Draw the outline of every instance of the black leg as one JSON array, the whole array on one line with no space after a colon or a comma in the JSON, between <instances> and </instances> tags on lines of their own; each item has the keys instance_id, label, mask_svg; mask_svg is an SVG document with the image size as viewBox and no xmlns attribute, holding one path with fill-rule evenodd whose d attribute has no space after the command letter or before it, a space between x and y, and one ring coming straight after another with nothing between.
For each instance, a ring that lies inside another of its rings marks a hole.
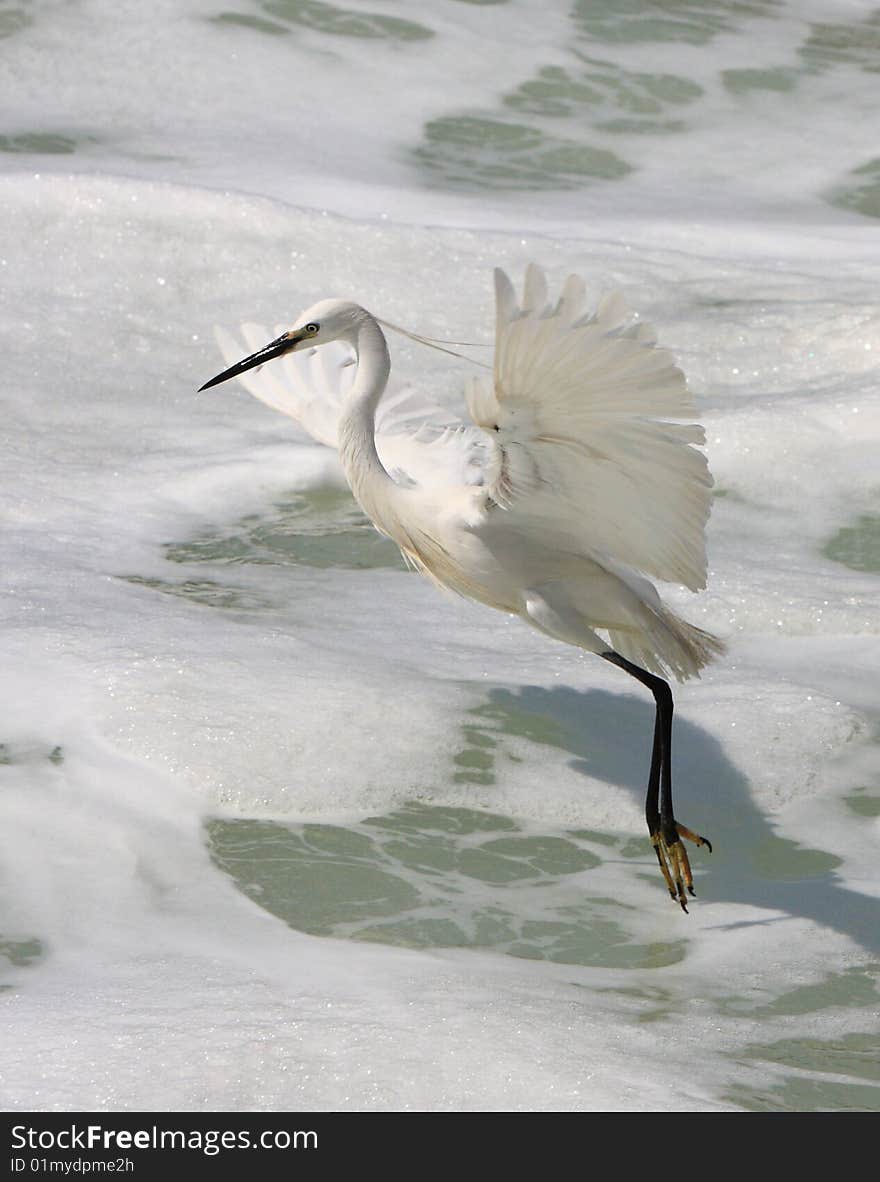
<instances>
[{"instance_id":1,"label":"black leg","mask_svg":"<svg viewBox=\"0 0 880 1182\"><path fill-rule=\"evenodd\" d=\"M673 699L669 683L611 650L602 654L602 658L623 669L651 691L656 705L652 758L645 804L646 821L661 869L672 897L687 911L685 890L694 895L692 875L687 854L681 841L682 836L699 845L705 844L711 853L711 844L676 821L673 808L671 762Z\"/></svg>"},{"instance_id":2,"label":"black leg","mask_svg":"<svg viewBox=\"0 0 880 1182\"><path fill-rule=\"evenodd\" d=\"M662 756L661 720L658 711L655 717L651 765L645 804L645 814L649 832L653 833L658 831L660 827L659 797L661 778L661 771L663 763Z\"/></svg>"},{"instance_id":3,"label":"black leg","mask_svg":"<svg viewBox=\"0 0 880 1182\"><path fill-rule=\"evenodd\" d=\"M671 689L666 681L629 661L612 650L602 654L603 658L623 669L652 691L655 701L656 709L651 768L646 799L646 818L650 832L654 833L668 826L673 814L671 775L671 747L673 704Z\"/></svg>"}]
</instances>

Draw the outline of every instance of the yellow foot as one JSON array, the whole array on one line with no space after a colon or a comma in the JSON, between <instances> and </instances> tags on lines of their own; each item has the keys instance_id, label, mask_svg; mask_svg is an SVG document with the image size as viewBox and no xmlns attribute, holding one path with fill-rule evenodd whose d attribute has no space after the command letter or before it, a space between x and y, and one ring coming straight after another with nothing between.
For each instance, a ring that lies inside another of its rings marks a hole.
<instances>
[{"instance_id":1,"label":"yellow foot","mask_svg":"<svg viewBox=\"0 0 880 1182\"><path fill-rule=\"evenodd\" d=\"M693 878L688 856L682 838L689 840L698 846L706 845L712 851L711 842L676 822L675 824L676 836L672 841L667 841L661 832L652 833L651 838L666 885L673 900L679 903L683 911L687 913L687 892L694 896Z\"/></svg>"}]
</instances>

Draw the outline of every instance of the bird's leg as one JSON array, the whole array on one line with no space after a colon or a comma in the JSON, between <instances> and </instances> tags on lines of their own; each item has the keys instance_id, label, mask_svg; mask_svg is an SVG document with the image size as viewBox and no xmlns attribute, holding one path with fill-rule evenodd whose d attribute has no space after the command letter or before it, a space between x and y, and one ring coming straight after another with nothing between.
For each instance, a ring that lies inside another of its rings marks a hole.
<instances>
[{"instance_id":1,"label":"bird's leg","mask_svg":"<svg viewBox=\"0 0 880 1182\"><path fill-rule=\"evenodd\" d=\"M655 715L651 765L645 802L645 815L649 832L658 860L660 868L672 897L677 898L675 886L669 867L668 861L660 847L659 840L661 825L659 801L660 797L661 776L663 767L663 739L659 708Z\"/></svg>"},{"instance_id":2,"label":"bird's leg","mask_svg":"<svg viewBox=\"0 0 880 1182\"><path fill-rule=\"evenodd\" d=\"M671 754L673 707L672 693L668 683L622 657L613 650L602 654L603 658L623 669L652 691L656 707L651 766L645 803L646 821L659 864L671 896L687 912L687 892L694 896L693 878L689 860L682 838L692 841L696 845L706 845L711 853L711 843L675 820L672 797Z\"/></svg>"}]
</instances>

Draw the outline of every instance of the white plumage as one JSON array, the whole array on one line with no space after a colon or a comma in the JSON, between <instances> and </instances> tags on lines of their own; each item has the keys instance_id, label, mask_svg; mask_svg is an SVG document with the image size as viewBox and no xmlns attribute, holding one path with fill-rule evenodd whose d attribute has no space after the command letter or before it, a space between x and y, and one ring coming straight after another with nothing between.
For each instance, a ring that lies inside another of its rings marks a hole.
<instances>
[{"instance_id":1,"label":"white plumage","mask_svg":"<svg viewBox=\"0 0 880 1182\"><path fill-rule=\"evenodd\" d=\"M458 422L404 390L384 395L391 365L381 323L357 304L329 299L313 306L263 349L264 331L249 323L241 329L252 355L232 364L239 351L231 337L217 334L229 368L202 388L238 376L255 397L297 420L318 441L336 447L354 495L378 529L396 541L409 561L438 584L520 617L558 640L598 653L648 685L657 700L657 721L647 804L649 827L670 892L683 905L692 881L680 836L704 843L672 817L670 768L672 701L663 674L691 677L724 648L719 640L682 619L663 603L648 577L701 589L706 583L705 531L712 483L703 451L704 430L690 421L696 410L682 373L648 326L634 321L620 293L607 296L590 314L582 280L570 276L555 304L549 303L544 272L530 264L521 302L504 272L495 272L496 327L493 375L469 378L465 392L471 423ZM282 359L274 371L257 368L273 357Z\"/></svg>"},{"instance_id":2,"label":"white plumage","mask_svg":"<svg viewBox=\"0 0 880 1182\"><path fill-rule=\"evenodd\" d=\"M654 672L689 678L721 649L721 644L665 608L646 575L700 590L706 581L705 529L712 488L700 426L673 421L694 415L695 408L683 374L647 324L635 323L620 292L608 296L589 314L583 280L571 275L555 305L549 304L543 271L529 266L521 304L504 272L496 271L496 344L493 376L469 377L465 391L472 424L463 424L403 387L384 395L375 410L375 442L382 465L398 486L427 493L462 491L457 503L469 538L453 542L455 497L438 504L433 496L398 498L396 505L407 526L404 536L383 505L373 515L377 526L400 542L408 558L438 582L503 610L514 611L558 638L598 652L610 647ZM246 371L237 376L253 396L297 421L316 441L338 449L340 419L359 368L353 341L344 338L283 354L278 366ZM470 535L483 539L506 568L489 585L467 573L467 551L476 556ZM240 344L219 329L216 338L229 365L241 354ZM269 333L255 324L244 324L245 347L254 351ZM459 556L463 569L451 571L445 555Z\"/></svg>"},{"instance_id":3,"label":"white plumage","mask_svg":"<svg viewBox=\"0 0 880 1182\"><path fill-rule=\"evenodd\" d=\"M708 515L711 481L705 456L691 445L704 443L702 427L662 421L690 417L696 412L683 375L647 325L634 324L620 293L603 299L594 315L584 314L585 290L581 279L570 277L555 308L548 304L544 274L534 265L528 269L522 306L517 304L511 284L502 271L496 272L496 342L494 380L472 378L467 395L471 416L479 426L496 428L499 445L507 452L512 499L518 499L517 473L531 502L522 509L532 518L546 519L592 554L605 554L663 580L682 583L695 590L705 586L706 567L704 529Z\"/></svg>"}]
</instances>

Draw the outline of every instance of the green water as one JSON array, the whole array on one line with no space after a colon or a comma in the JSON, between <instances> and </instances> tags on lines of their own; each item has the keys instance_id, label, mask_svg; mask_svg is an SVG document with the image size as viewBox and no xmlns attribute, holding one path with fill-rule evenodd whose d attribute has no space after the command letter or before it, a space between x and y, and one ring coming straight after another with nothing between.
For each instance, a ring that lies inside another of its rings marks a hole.
<instances>
[{"instance_id":1,"label":"green water","mask_svg":"<svg viewBox=\"0 0 880 1182\"><path fill-rule=\"evenodd\" d=\"M621 842L620 836L603 835L597 844L572 831L537 832L512 818L476 809L441 807L414 801L394 811L345 826L214 818L206 824L206 835L213 858L248 896L295 928L314 934L409 946L490 948L516 957L622 968L656 968L682 960L685 944L682 940L639 943L626 932L627 905L603 896L601 882L586 881Z\"/></svg>"},{"instance_id":2,"label":"green water","mask_svg":"<svg viewBox=\"0 0 880 1182\"><path fill-rule=\"evenodd\" d=\"M724 70L721 75L725 88L735 95L745 95L755 91L788 92L796 89L798 78L798 71L794 68L778 66L770 68L745 68Z\"/></svg>"},{"instance_id":3,"label":"green water","mask_svg":"<svg viewBox=\"0 0 880 1182\"><path fill-rule=\"evenodd\" d=\"M832 68L839 65L856 67L870 73L880 73L880 10L876 10L865 18L848 23L838 22L818 22L811 24L808 38L797 52L810 69L818 71Z\"/></svg>"},{"instance_id":4,"label":"green water","mask_svg":"<svg viewBox=\"0 0 880 1182\"><path fill-rule=\"evenodd\" d=\"M0 9L0 39L10 37L28 27L32 22L32 18L23 4L18 6L10 6Z\"/></svg>"},{"instance_id":5,"label":"green water","mask_svg":"<svg viewBox=\"0 0 880 1182\"><path fill-rule=\"evenodd\" d=\"M11 937L0 932L0 994L15 988L12 970L27 969L42 962L48 954L48 948L44 942L34 937L26 936Z\"/></svg>"},{"instance_id":6,"label":"green water","mask_svg":"<svg viewBox=\"0 0 880 1182\"><path fill-rule=\"evenodd\" d=\"M32 938L25 938L11 939L0 936L0 958L4 959L9 965L19 967L31 965L44 957L46 949L40 940Z\"/></svg>"},{"instance_id":7,"label":"green water","mask_svg":"<svg viewBox=\"0 0 880 1182\"><path fill-rule=\"evenodd\" d=\"M394 16L351 9L317 0L262 0L258 7L267 15L263 17L247 12L224 11L212 19L221 23L238 24L256 31L274 35L307 30L336 37L359 38L397 42L423 41L434 36L433 31L418 22Z\"/></svg>"},{"instance_id":8,"label":"green water","mask_svg":"<svg viewBox=\"0 0 880 1182\"><path fill-rule=\"evenodd\" d=\"M577 187L585 178L616 179L632 171L632 167L611 150L548 134L534 127L511 121L477 115L443 116L426 124L423 144L413 152L415 161L447 187L540 188L549 187L564 188Z\"/></svg>"},{"instance_id":9,"label":"green water","mask_svg":"<svg viewBox=\"0 0 880 1182\"><path fill-rule=\"evenodd\" d=\"M846 804L853 812L859 816L872 818L880 816L880 795L868 791L865 787L860 787L844 798Z\"/></svg>"},{"instance_id":10,"label":"green water","mask_svg":"<svg viewBox=\"0 0 880 1182\"><path fill-rule=\"evenodd\" d=\"M397 546L378 533L347 491L319 489L307 492L290 494L264 513L245 516L228 528L208 530L187 541L166 544L164 553L169 561L180 564L211 563L222 565L302 565L319 568L368 569L388 568L406 570Z\"/></svg>"},{"instance_id":11,"label":"green water","mask_svg":"<svg viewBox=\"0 0 880 1182\"><path fill-rule=\"evenodd\" d=\"M872 217L880 217L880 157L869 161L851 170L841 184L832 189L828 198L835 205Z\"/></svg>"},{"instance_id":12,"label":"green water","mask_svg":"<svg viewBox=\"0 0 880 1182\"><path fill-rule=\"evenodd\" d=\"M880 1035L874 1029L845 1035L838 1039L794 1038L747 1046L737 1058L770 1064L783 1068L775 1082L758 1088L737 1087L730 1089L725 1098L751 1111L880 1111Z\"/></svg>"},{"instance_id":13,"label":"green water","mask_svg":"<svg viewBox=\"0 0 880 1182\"><path fill-rule=\"evenodd\" d=\"M869 572L880 572L880 516L872 515L862 515L854 523L841 527L823 548L824 556L855 570Z\"/></svg>"},{"instance_id":14,"label":"green water","mask_svg":"<svg viewBox=\"0 0 880 1182\"><path fill-rule=\"evenodd\" d=\"M0 134L0 152L16 154L30 154L67 155L75 153L79 148L97 142L95 136L77 137L65 133L45 131L35 131L16 134Z\"/></svg>"},{"instance_id":15,"label":"green water","mask_svg":"<svg viewBox=\"0 0 880 1182\"><path fill-rule=\"evenodd\" d=\"M408 570L396 545L378 533L346 490L319 489L288 495L262 513L248 514L230 525L205 529L188 540L167 543L162 550L171 567L202 567L207 574L159 577L124 573L116 576L129 583L215 609L252 612L272 609L273 603L267 595L236 580L235 568L269 566L303 566L321 569L334 568L354 570L385 569Z\"/></svg>"},{"instance_id":16,"label":"green water","mask_svg":"<svg viewBox=\"0 0 880 1182\"><path fill-rule=\"evenodd\" d=\"M647 0L575 0L572 10L573 21L577 30L590 38L610 44L633 43L682 43L703 47L719 34L736 30L744 18L772 16L781 9L780 0Z\"/></svg>"}]
</instances>

